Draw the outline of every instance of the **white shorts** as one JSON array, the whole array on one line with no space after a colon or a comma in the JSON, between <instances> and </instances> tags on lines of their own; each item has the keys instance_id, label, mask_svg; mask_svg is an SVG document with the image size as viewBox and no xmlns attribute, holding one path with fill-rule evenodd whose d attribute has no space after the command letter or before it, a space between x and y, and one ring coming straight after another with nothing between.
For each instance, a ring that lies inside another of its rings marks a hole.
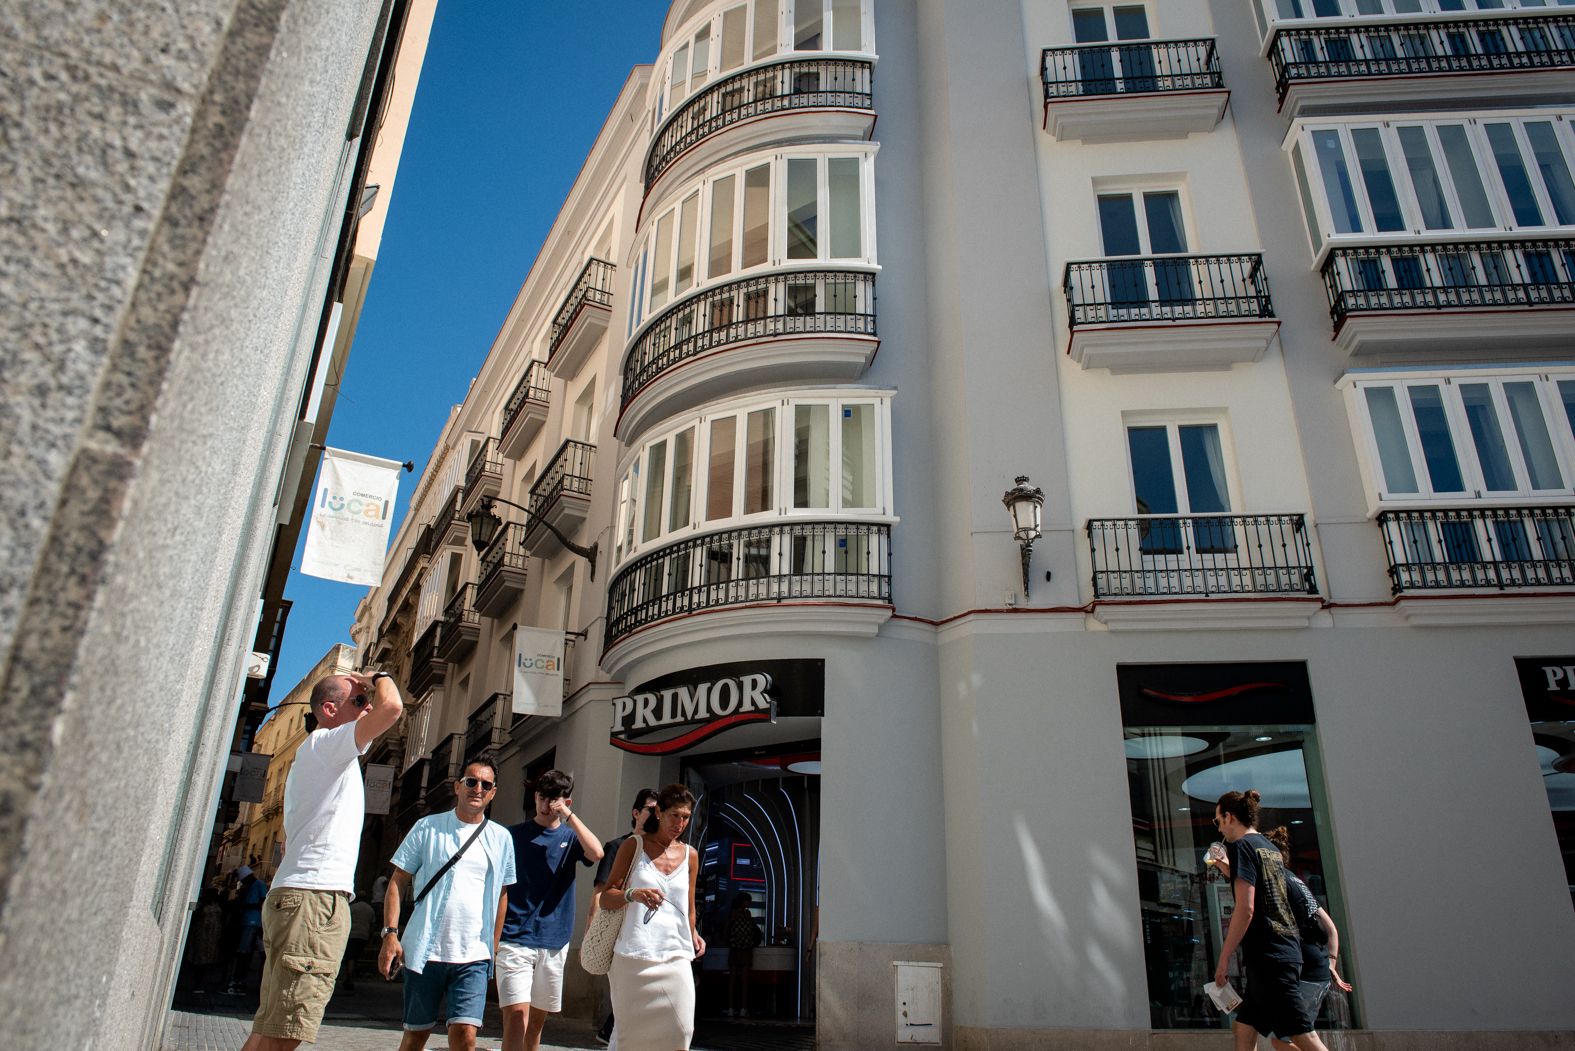
<instances>
[{"instance_id":1,"label":"white shorts","mask_svg":"<svg viewBox=\"0 0 1575 1051\"><path fill-rule=\"evenodd\" d=\"M500 942L495 962L500 1007L525 1003L549 1014L561 1011L564 967L568 954L568 945L555 950L525 947L507 942Z\"/></svg>"}]
</instances>

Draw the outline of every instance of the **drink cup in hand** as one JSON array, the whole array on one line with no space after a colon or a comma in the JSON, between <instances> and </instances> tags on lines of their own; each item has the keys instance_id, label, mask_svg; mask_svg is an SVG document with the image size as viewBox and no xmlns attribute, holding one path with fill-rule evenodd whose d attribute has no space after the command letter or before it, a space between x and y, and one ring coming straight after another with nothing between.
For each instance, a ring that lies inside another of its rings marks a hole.
<instances>
[{"instance_id":1,"label":"drink cup in hand","mask_svg":"<svg viewBox=\"0 0 1575 1051\"><path fill-rule=\"evenodd\" d=\"M1204 860L1205 864L1209 866L1213 866L1218 864L1226 859L1226 851L1224 845L1220 842L1213 842L1207 849Z\"/></svg>"}]
</instances>

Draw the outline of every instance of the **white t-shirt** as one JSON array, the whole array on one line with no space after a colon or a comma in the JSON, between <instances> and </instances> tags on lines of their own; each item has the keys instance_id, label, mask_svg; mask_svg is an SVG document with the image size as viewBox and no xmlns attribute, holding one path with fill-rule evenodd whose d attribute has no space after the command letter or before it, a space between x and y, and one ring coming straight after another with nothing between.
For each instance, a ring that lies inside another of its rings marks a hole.
<instances>
[{"instance_id":1,"label":"white t-shirt","mask_svg":"<svg viewBox=\"0 0 1575 1051\"><path fill-rule=\"evenodd\" d=\"M479 849L468 850L443 878L452 881L446 898L443 912L432 938L427 955L429 960L453 963L465 963L492 958L491 945L481 943L478 933L484 929L483 920L488 862L485 852ZM474 825L458 823L458 827L447 852L452 855L476 829ZM493 902L492 916L495 924L496 902ZM485 929L492 930L490 923Z\"/></svg>"},{"instance_id":2,"label":"white t-shirt","mask_svg":"<svg viewBox=\"0 0 1575 1051\"><path fill-rule=\"evenodd\" d=\"M365 801L362 774L357 760L364 750L355 743L355 722L332 729L316 729L299 747L285 787L284 804L285 852L271 886L353 892L364 815Z\"/></svg>"}]
</instances>

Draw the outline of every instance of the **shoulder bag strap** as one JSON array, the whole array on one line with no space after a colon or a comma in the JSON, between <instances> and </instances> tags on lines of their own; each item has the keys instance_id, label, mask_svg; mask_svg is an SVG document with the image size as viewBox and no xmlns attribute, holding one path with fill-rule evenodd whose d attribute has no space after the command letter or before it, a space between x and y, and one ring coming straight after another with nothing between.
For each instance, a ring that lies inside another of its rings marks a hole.
<instances>
[{"instance_id":1,"label":"shoulder bag strap","mask_svg":"<svg viewBox=\"0 0 1575 1051\"><path fill-rule=\"evenodd\" d=\"M452 855L418 894L412 902L412 908L419 904L427 895L436 884L460 859L466 851L484 831L489 819L484 818L478 827L462 845L456 853Z\"/></svg>"}]
</instances>

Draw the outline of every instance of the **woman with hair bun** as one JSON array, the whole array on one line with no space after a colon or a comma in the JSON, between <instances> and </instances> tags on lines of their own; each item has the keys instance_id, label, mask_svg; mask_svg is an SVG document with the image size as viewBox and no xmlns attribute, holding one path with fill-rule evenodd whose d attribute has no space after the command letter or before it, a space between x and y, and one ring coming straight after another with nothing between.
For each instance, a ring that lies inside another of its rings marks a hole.
<instances>
[{"instance_id":1,"label":"woman with hair bun","mask_svg":"<svg viewBox=\"0 0 1575 1051\"><path fill-rule=\"evenodd\" d=\"M1353 987L1341 977L1338 971L1339 933L1332 919L1319 903L1309 887L1293 872L1287 868L1286 878L1294 912L1299 924L1302 964L1299 986L1304 1018L1311 1026L1315 1023L1331 983L1348 994ZM1264 835L1280 851L1283 861L1290 865L1289 830L1281 825ZM1281 1051L1291 1046L1276 1038L1271 1045Z\"/></svg>"},{"instance_id":2,"label":"woman with hair bun","mask_svg":"<svg viewBox=\"0 0 1575 1051\"><path fill-rule=\"evenodd\" d=\"M683 784L669 784L658 793L655 815L647 817L640 835L630 836L620 848L599 903L603 909L625 910L609 975L615 1021L615 1040L619 1051L688 1051L694 1032L695 988L690 962L704 954L705 942L697 930L695 898L699 861L697 852L681 840L695 806L695 797Z\"/></svg>"},{"instance_id":3,"label":"woman with hair bun","mask_svg":"<svg viewBox=\"0 0 1575 1051\"><path fill-rule=\"evenodd\" d=\"M1279 1038L1301 1051L1326 1051L1302 1005L1299 983L1302 961L1298 930L1281 851L1256 829L1261 810L1260 793L1250 789L1246 792L1226 792L1217 802L1214 823L1225 840L1234 896L1234 908L1213 979L1217 985L1227 984L1228 961L1239 946L1242 950L1247 988L1232 1025L1236 1051L1253 1051L1259 1034Z\"/></svg>"}]
</instances>

